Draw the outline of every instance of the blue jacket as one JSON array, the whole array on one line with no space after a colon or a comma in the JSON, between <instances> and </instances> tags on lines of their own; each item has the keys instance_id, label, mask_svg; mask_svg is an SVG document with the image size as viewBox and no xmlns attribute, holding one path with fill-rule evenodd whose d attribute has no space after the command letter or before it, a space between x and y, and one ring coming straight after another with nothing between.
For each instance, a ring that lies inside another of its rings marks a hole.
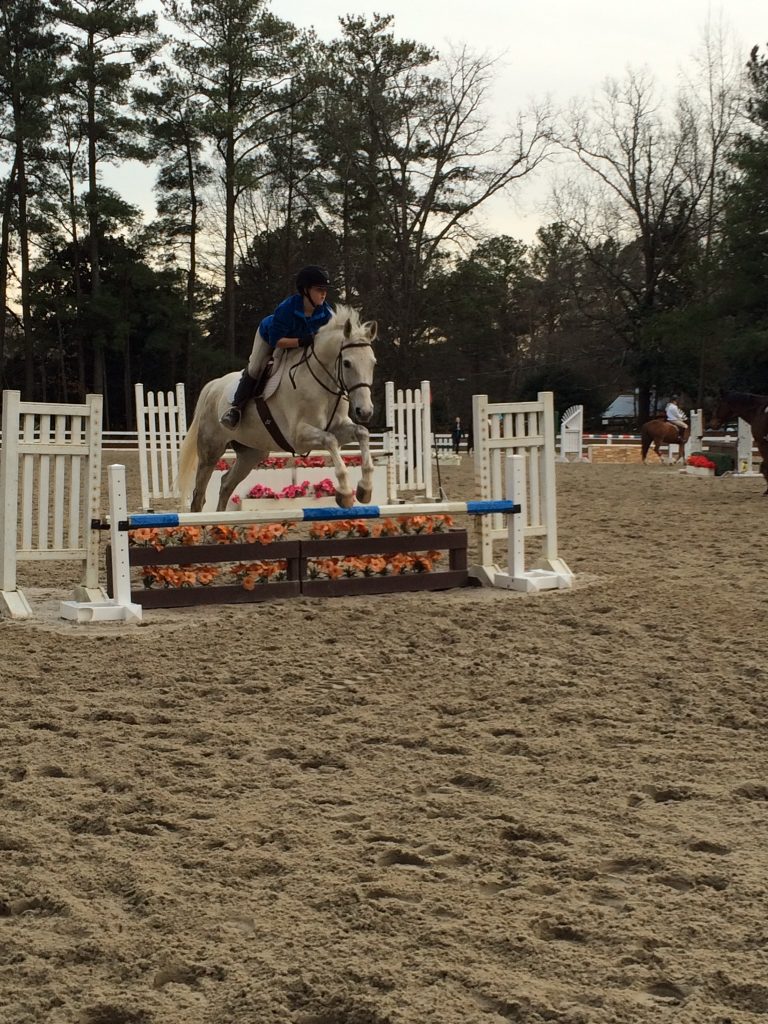
<instances>
[{"instance_id":1,"label":"blue jacket","mask_svg":"<svg viewBox=\"0 0 768 1024\"><path fill-rule=\"evenodd\" d=\"M331 319L333 311L327 302L316 308L309 317L304 313L303 296L297 292L280 303L272 314L265 317L259 325L259 331L262 337L273 349L282 338L296 337L302 340L313 338L319 329Z\"/></svg>"}]
</instances>

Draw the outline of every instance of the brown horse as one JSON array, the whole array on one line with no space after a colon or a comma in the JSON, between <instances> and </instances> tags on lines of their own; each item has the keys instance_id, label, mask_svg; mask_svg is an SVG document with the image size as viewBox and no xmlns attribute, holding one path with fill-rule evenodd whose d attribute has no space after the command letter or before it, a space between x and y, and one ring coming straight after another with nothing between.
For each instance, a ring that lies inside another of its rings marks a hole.
<instances>
[{"instance_id":1,"label":"brown horse","mask_svg":"<svg viewBox=\"0 0 768 1024\"><path fill-rule=\"evenodd\" d=\"M737 392L729 392L721 395L710 422L712 429L718 429L729 420L737 418L743 419L750 425L754 441L762 459L760 470L768 485L768 396ZM763 494L768 496L768 486Z\"/></svg>"},{"instance_id":2,"label":"brown horse","mask_svg":"<svg viewBox=\"0 0 768 1024\"><path fill-rule=\"evenodd\" d=\"M681 443L678 428L673 424L659 417L646 422L641 427L642 462L645 462L649 450L652 444L656 453L661 459L660 444L679 444L678 454L674 462L679 461L683 456L683 444L690 438L690 426L686 425Z\"/></svg>"}]
</instances>

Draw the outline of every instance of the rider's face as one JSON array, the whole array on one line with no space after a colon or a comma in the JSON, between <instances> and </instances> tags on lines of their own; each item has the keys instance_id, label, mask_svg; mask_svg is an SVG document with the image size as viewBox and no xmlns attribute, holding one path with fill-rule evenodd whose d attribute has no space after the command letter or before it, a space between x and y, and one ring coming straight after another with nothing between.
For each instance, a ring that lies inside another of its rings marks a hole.
<instances>
[{"instance_id":1,"label":"rider's face","mask_svg":"<svg viewBox=\"0 0 768 1024\"><path fill-rule=\"evenodd\" d=\"M315 306L319 306L325 301L328 289L324 286L318 285L314 285L309 288L309 296L311 301Z\"/></svg>"}]
</instances>

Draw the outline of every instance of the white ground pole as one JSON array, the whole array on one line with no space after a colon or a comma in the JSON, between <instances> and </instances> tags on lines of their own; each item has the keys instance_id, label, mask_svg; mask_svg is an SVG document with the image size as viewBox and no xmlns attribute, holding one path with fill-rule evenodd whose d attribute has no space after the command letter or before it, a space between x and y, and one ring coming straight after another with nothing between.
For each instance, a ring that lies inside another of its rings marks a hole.
<instances>
[{"instance_id":1,"label":"white ground pole","mask_svg":"<svg viewBox=\"0 0 768 1024\"><path fill-rule=\"evenodd\" d=\"M177 482L179 449L187 431L185 388L183 383L177 383L174 391L160 392L145 391L142 383L136 383L134 389L142 509L151 510L157 498L166 499L179 498Z\"/></svg>"},{"instance_id":2,"label":"white ground pole","mask_svg":"<svg viewBox=\"0 0 768 1024\"><path fill-rule=\"evenodd\" d=\"M33 614L26 597L17 585L17 566L20 561L73 561L81 564L81 580L73 589L74 598L85 601L100 600L104 595L98 583L99 538L90 525L101 513L102 396L89 394L83 404L71 404L22 402L18 391L3 391L2 448L0 459L0 613L23 620Z\"/></svg>"},{"instance_id":3,"label":"white ground pole","mask_svg":"<svg viewBox=\"0 0 768 1024\"><path fill-rule=\"evenodd\" d=\"M388 500L393 503L397 501L399 491L423 492L427 499L433 498L432 470L432 457L431 390L429 381L422 381L417 389L395 390L394 382L385 382L385 420L387 428L384 437L384 446L389 455L387 470L388 476Z\"/></svg>"},{"instance_id":4,"label":"white ground pole","mask_svg":"<svg viewBox=\"0 0 768 1024\"><path fill-rule=\"evenodd\" d=\"M111 516L110 523L110 534L114 597L82 602L72 601L60 602L60 617L82 623L116 621L139 623L142 618L142 606L131 602L131 592L128 533L118 527L128 518L126 474L124 465L114 464L108 468L109 500ZM98 532L93 530L94 535L98 538Z\"/></svg>"},{"instance_id":5,"label":"white ground pole","mask_svg":"<svg viewBox=\"0 0 768 1024\"><path fill-rule=\"evenodd\" d=\"M542 552L534 567L548 575L542 575L535 589L555 587L564 589L572 586L573 574L558 552L556 498L555 441L553 398L552 392L541 392L534 402L490 403L485 395L473 395L473 426L475 450L475 489L482 500L496 500L504 494L506 486L505 457L510 454L525 456L527 485L514 500L525 506L521 518L525 537L541 537ZM479 520L480 540L480 565L472 568L471 573L487 585L508 585L495 579L503 572L494 561L494 542L508 539L508 529L502 516L490 515Z\"/></svg>"}]
</instances>

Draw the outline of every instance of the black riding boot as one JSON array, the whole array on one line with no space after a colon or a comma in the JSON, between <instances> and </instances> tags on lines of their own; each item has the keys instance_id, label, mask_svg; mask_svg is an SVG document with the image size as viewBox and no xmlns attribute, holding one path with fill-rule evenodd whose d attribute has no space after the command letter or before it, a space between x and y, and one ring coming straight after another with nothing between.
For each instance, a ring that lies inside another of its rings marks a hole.
<instances>
[{"instance_id":1,"label":"black riding boot","mask_svg":"<svg viewBox=\"0 0 768 1024\"><path fill-rule=\"evenodd\" d=\"M243 408L253 395L257 383L249 374L246 367L242 374L234 395L231 407L221 416L220 423L231 430L237 427L240 421Z\"/></svg>"}]
</instances>

